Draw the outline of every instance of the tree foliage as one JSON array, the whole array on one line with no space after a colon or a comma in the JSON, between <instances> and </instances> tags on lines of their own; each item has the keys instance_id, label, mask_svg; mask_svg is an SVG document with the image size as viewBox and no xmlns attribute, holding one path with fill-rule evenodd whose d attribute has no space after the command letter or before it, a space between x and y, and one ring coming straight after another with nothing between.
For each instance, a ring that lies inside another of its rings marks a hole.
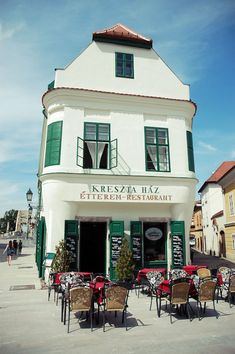
<instances>
[{"instance_id":1,"label":"tree foliage","mask_svg":"<svg viewBox=\"0 0 235 354\"><path fill-rule=\"evenodd\" d=\"M134 264L132 253L129 247L129 245L127 239L123 239L118 260L117 259L116 271L118 279L122 281L130 280L133 276Z\"/></svg>"},{"instance_id":2,"label":"tree foliage","mask_svg":"<svg viewBox=\"0 0 235 354\"><path fill-rule=\"evenodd\" d=\"M15 230L17 215L18 211L13 209L10 210L5 212L4 217L0 219L0 231L5 233L7 230L8 229L9 231L13 231Z\"/></svg>"},{"instance_id":3,"label":"tree foliage","mask_svg":"<svg viewBox=\"0 0 235 354\"><path fill-rule=\"evenodd\" d=\"M54 272L68 272L70 267L70 264L72 260L70 252L66 249L66 244L64 240L61 240L58 246L56 246L56 253L54 258L52 262L51 269Z\"/></svg>"}]
</instances>

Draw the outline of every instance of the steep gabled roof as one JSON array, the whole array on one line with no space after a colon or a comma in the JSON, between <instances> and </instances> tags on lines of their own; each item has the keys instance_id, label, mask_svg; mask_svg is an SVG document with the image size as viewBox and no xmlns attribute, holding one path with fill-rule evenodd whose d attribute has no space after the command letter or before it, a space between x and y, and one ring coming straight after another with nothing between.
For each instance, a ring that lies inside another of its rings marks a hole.
<instances>
[{"instance_id":1,"label":"steep gabled roof","mask_svg":"<svg viewBox=\"0 0 235 354\"><path fill-rule=\"evenodd\" d=\"M106 42L111 43L131 46L144 48L151 49L152 47L152 39L147 38L131 30L127 27L119 23L110 28L109 28L99 31L93 33L93 40L99 42Z\"/></svg>"},{"instance_id":2,"label":"steep gabled roof","mask_svg":"<svg viewBox=\"0 0 235 354\"><path fill-rule=\"evenodd\" d=\"M209 183L218 183L220 179L222 179L230 170L234 168L235 164L235 161L226 161L222 163L217 169L206 181L198 191L200 194Z\"/></svg>"}]
</instances>

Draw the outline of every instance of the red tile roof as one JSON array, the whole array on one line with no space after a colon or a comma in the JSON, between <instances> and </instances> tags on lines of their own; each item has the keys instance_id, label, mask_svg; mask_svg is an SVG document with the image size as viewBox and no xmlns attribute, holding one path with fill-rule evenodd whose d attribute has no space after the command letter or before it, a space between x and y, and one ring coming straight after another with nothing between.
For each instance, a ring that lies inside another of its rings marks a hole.
<instances>
[{"instance_id":1,"label":"red tile roof","mask_svg":"<svg viewBox=\"0 0 235 354\"><path fill-rule=\"evenodd\" d=\"M219 180L223 178L225 174L226 174L232 169L235 167L235 161L226 161L222 163L217 169L206 181L199 190L198 192L200 193L209 183L218 183Z\"/></svg>"},{"instance_id":2,"label":"red tile roof","mask_svg":"<svg viewBox=\"0 0 235 354\"><path fill-rule=\"evenodd\" d=\"M123 44L128 43L134 45L139 45L147 48L151 48L152 46L152 39L147 38L133 31L127 27L119 23L110 28L105 29L100 31L97 31L93 33L93 40L98 41L106 41L118 43L123 42Z\"/></svg>"}]
</instances>

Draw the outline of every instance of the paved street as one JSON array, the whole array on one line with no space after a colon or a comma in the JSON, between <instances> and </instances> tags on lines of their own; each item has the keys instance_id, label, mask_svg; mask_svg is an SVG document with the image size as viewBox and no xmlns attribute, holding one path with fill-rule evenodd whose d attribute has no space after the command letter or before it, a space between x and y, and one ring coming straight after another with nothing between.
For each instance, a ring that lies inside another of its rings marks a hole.
<instances>
[{"instance_id":1,"label":"paved street","mask_svg":"<svg viewBox=\"0 0 235 354\"><path fill-rule=\"evenodd\" d=\"M133 290L130 295L127 320L128 332L118 321L115 328L114 316L108 317L110 323L106 322L106 330L104 334L101 324L95 326L91 333L88 323L82 322L80 326L74 317L71 323L71 333L67 334L65 326L60 321L60 308L53 301L47 302L47 290L41 290L41 285L37 275L37 270L34 262L36 250L32 247L25 247L21 256L13 260L12 266L8 266L4 256L0 258L0 354L39 354L44 353L49 354L72 353L108 353L153 353L206 354L212 352L216 354L235 354L234 322L235 318L235 305L230 309L227 302L221 301L216 305L219 315L219 320L215 318L214 313L210 306L205 317L200 321L196 318L191 322L183 316L174 318L174 324L170 324L169 314L163 310L161 318L157 318L155 305L149 312L150 298L142 294L138 298ZM0 249L3 249L5 242L0 241ZM195 311L195 302L192 300L192 306ZM195 263L200 258L195 257Z\"/></svg>"}]
</instances>

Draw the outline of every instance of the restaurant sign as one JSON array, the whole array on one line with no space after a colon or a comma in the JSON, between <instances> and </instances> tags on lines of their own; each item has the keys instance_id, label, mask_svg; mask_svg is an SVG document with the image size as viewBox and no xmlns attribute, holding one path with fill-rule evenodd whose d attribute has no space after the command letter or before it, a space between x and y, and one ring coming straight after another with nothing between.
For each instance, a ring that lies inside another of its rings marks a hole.
<instances>
[{"instance_id":1,"label":"restaurant sign","mask_svg":"<svg viewBox=\"0 0 235 354\"><path fill-rule=\"evenodd\" d=\"M173 194L165 192L162 187L151 185L147 186L141 185L112 185L90 184L88 190L89 191L84 190L80 192L80 200L87 201L102 201L109 202L107 201L118 202L173 202Z\"/></svg>"}]
</instances>

